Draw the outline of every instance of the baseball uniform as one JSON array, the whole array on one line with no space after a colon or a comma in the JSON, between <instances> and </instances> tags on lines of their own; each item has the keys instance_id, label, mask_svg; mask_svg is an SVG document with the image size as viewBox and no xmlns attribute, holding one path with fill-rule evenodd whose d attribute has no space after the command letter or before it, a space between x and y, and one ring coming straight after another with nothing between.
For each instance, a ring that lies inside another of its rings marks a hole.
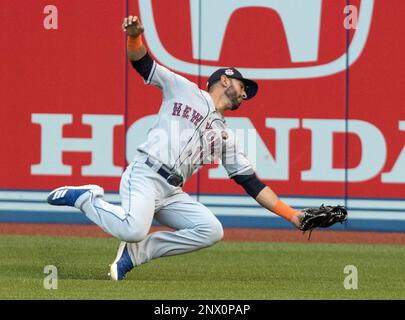
<instances>
[{"instance_id":1,"label":"baseball uniform","mask_svg":"<svg viewBox=\"0 0 405 320\"><path fill-rule=\"evenodd\" d=\"M255 172L236 141L234 132L227 127L225 119L216 109L209 93L198 88L196 84L173 72L153 61L149 74L145 79L145 83L156 86L163 91L163 98L155 125L150 130L146 141L138 147L138 153L126 169L122 177L120 187L121 207L105 202L100 196L90 196L80 207L87 217L111 235L129 243L128 249L133 265L139 265L155 258L188 252L212 245L223 237L222 225L210 210L183 191L182 187L188 178L204 164L211 163L222 163L231 178L236 175L251 174ZM153 218L176 231L160 231L148 234ZM172 179L166 179L172 174Z\"/></svg>"}]
</instances>

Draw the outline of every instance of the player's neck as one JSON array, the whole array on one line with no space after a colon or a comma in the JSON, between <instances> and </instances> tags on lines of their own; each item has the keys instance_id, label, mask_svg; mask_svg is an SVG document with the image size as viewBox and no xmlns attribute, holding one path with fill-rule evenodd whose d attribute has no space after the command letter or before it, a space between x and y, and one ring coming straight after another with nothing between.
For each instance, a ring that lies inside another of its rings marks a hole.
<instances>
[{"instance_id":1,"label":"player's neck","mask_svg":"<svg viewBox=\"0 0 405 320\"><path fill-rule=\"evenodd\" d=\"M218 112L222 115L224 115L225 111L229 109L229 100L223 95L216 94L215 92L211 92L210 94L213 101L215 107L217 111Z\"/></svg>"},{"instance_id":2,"label":"player's neck","mask_svg":"<svg viewBox=\"0 0 405 320\"><path fill-rule=\"evenodd\" d=\"M217 111L218 112L223 116L226 110L228 110L228 108L227 107L222 105L222 106L215 105L215 107Z\"/></svg>"}]
</instances>

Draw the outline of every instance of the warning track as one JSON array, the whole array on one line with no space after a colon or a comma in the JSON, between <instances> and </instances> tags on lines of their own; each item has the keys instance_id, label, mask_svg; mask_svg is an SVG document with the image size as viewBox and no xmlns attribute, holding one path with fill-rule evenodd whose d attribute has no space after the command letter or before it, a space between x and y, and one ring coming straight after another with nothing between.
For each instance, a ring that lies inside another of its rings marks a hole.
<instances>
[{"instance_id":1,"label":"warning track","mask_svg":"<svg viewBox=\"0 0 405 320\"><path fill-rule=\"evenodd\" d=\"M93 237L100 237L107 238L112 237L96 226L91 225L53 224L31 224L9 223L0 223L0 235L35 235L58 236ZM405 233L368 232L338 231L317 230L312 233L310 242L315 243L345 243L368 244L405 244ZM225 228L224 241L269 242L308 242L308 235L295 230L259 229L235 228ZM151 232L159 230L170 230L162 227L152 227Z\"/></svg>"}]
</instances>

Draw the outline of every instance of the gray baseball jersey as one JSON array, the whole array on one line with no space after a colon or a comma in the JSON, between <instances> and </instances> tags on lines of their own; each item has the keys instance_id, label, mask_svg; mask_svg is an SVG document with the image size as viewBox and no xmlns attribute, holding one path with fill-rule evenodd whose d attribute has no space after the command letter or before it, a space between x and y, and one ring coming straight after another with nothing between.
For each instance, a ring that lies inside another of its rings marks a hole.
<instances>
[{"instance_id":1,"label":"gray baseball jersey","mask_svg":"<svg viewBox=\"0 0 405 320\"><path fill-rule=\"evenodd\" d=\"M169 167L174 171L182 176L185 181L203 165L210 163L222 163L230 177L241 174L253 174L253 168L238 144L234 131L227 127L224 117L216 110L211 97L208 92L202 90L194 83L181 76L154 62L153 68L145 83L160 87L163 92L163 100L154 127L149 131L147 141L140 146L138 150L145 152Z\"/></svg>"}]
</instances>

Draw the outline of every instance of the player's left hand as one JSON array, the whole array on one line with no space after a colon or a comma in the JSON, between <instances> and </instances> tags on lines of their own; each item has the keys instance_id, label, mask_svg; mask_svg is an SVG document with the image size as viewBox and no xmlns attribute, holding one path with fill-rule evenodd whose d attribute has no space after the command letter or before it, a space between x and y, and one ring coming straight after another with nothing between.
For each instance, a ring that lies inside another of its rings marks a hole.
<instances>
[{"instance_id":1,"label":"player's left hand","mask_svg":"<svg viewBox=\"0 0 405 320\"><path fill-rule=\"evenodd\" d=\"M303 221L304 216L304 212L302 211L297 211L297 213L293 218L292 216L291 222L295 227L299 229L301 224L302 219Z\"/></svg>"}]
</instances>

